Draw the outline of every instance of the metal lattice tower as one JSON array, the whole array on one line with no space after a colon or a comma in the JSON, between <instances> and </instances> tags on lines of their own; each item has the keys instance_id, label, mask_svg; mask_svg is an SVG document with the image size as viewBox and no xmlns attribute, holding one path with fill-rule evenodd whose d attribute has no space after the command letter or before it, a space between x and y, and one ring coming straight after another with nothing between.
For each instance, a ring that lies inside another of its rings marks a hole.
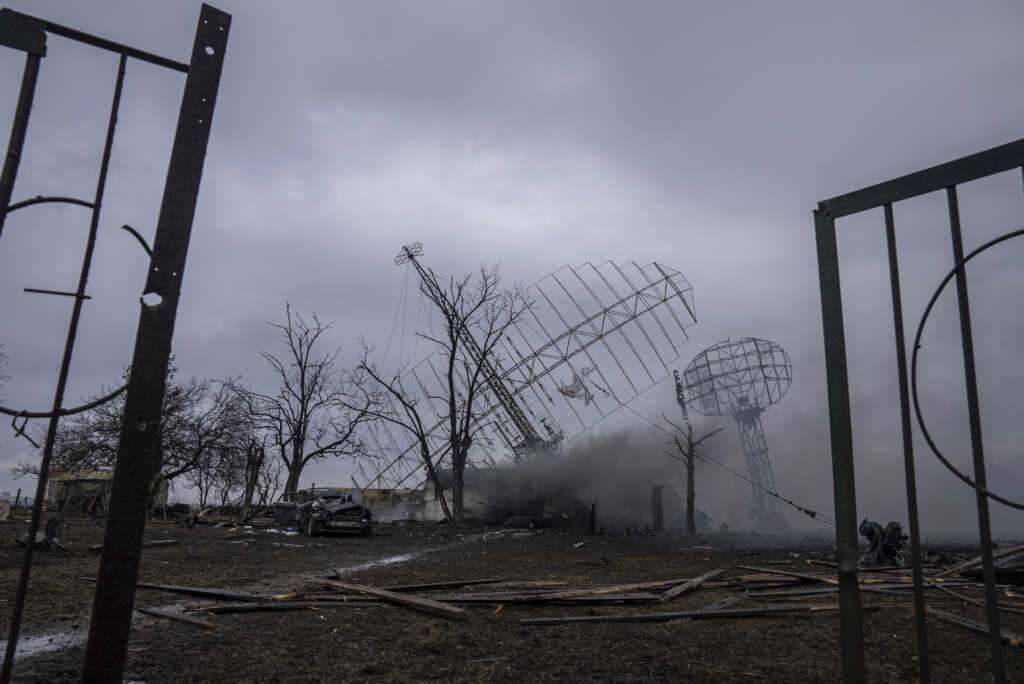
<instances>
[{"instance_id":1,"label":"metal lattice tower","mask_svg":"<svg viewBox=\"0 0 1024 684\"><path fill-rule=\"evenodd\" d=\"M696 356L683 372L685 390L690 407L705 416L732 416L736 422L752 485L751 515L759 532L785 532L789 527L773 494L776 490L774 477L768 455L768 449L760 417L768 406L781 400L791 384L792 369L789 357L778 343L756 338L743 338L734 342L728 339L709 347Z\"/></svg>"}]
</instances>

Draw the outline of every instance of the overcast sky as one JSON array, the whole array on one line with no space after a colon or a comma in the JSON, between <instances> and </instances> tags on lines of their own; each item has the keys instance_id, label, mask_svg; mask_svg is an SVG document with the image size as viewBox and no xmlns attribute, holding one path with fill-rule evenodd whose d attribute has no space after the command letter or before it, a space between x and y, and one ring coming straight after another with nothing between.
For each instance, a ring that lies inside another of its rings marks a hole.
<instances>
[{"instance_id":1,"label":"overcast sky","mask_svg":"<svg viewBox=\"0 0 1024 684\"><path fill-rule=\"evenodd\" d=\"M423 261L439 273L466 273L482 263L500 262L506 280L530 283L563 265L610 259L661 262L684 273L694 286L698 321L677 365L680 369L703 348L727 337L759 336L780 342L794 360L793 388L763 419L781 494L828 514L832 511L824 368L812 210L820 200L1022 137L1024 99L1020 84L1024 6L1018 2L701 3L525 2L222 2L233 18L178 315L174 349L181 375L241 376L252 385L272 389L259 351L278 349L278 335L266 322L281 319L284 305L337 322L330 340L351 360L359 335L385 346L405 279L392 260L404 242L423 241ZM139 246L118 227L125 223L153 236L184 76L130 59L99 237L65 403L71 404L115 383L131 356L146 262ZM881 212L868 212L839 222L853 402L859 515L906 521L891 322ZM12 214L0 239L0 340L11 359L5 405L42 411L50 405L71 306L66 298L25 294L22 287L74 290L89 217L81 208L49 205ZM14 200L41 194L92 196L118 57L51 35ZM1011 497L1024 489L1020 457L1021 244L979 258L971 287L991 481ZM18 10L186 62L200 3L179 1L69 2L9 2ZM925 410L955 462L970 469L955 309L947 296L928 330L921 363ZM931 290L952 264L944 195L940 193L896 206L908 328L913 330ZM1024 204L1019 171L961 187L966 249L1020 225ZM917 445L924 531L975 530L975 497ZM6 48L0 54L0 122L12 118L24 59ZM35 485L9 478L10 465L35 456L27 444L0 430L0 491ZM676 410L668 381L634 403L648 417ZM1019 533L1024 514L994 505L996 532ZM347 478L344 465L310 467L302 484ZM743 468L734 428L726 422L721 457ZM406 361L418 352L409 337L392 341ZM704 501L723 520L734 501ZM641 426L627 413L611 425Z\"/></svg>"}]
</instances>

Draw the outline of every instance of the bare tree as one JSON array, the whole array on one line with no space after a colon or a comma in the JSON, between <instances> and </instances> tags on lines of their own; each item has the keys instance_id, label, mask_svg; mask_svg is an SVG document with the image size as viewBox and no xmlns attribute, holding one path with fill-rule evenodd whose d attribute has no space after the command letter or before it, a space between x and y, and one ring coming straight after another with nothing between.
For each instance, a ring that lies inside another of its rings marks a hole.
<instances>
[{"instance_id":1,"label":"bare tree","mask_svg":"<svg viewBox=\"0 0 1024 684\"><path fill-rule=\"evenodd\" d=\"M333 323L323 324L315 313L309 323L285 305L286 324L270 324L282 332L287 350L283 358L265 351L261 353L280 383L277 394L265 394L239 386L235 390L244 401L257 429L267 436L267 441L287 470L285 492L296 492L302 471L311 462L334 456L355 456L362 453L356 430L359 424L368 418L369 403L362 405L349 399L360 394L358 389L363 380L361 372L338 369L336 362L340 349L330 352L320 352L321 337L332 327Z\"/></svg>"},{"instance_id":2,"label":"bare tree","mask_svg":"<svg viewBox=\"0 0 1024 684\"><path fill-rule=\"evenodd\" d=\"M240 442L239 430L245 426L245 407L231 390L231 384L194 378L181 382L175 380L176 369L171 367L162 409L160 441L161 459L160 477L154 484L154 493L160 487L160 478L171 481L194 470L216 462L220 452ZM121 394L113 400L64 420L58 428L52 463L52 468L75 471L111 470L116 460L125 396ZM30 463L20 463L11 470L14 477L38 473L38 466Z\"/></svg>"},{"instance_id":3,"label":"bare tree","mask_svg":"<svg viewBox=\"0 0 1024 684\"><path fill-rule=\"evenodd\" d=\"M475 280L471 274L457 280L453 275L443 287L430 271L421 285L421 291L442 313L439 332L423 331L416 334L435 345L437 354L443 361L442 395L425 397L403 386L400 373L385 375L370 360L370 351L365 344L358 369L374 382L375 387L363 387L365 401L370 402L373 417L405 430L417 445L428 476L438 492L443 490L435 457L431 450L429 436L435 429L442 430L446 436L452 471L452 505L450 510L443 496L440 500L445 516L455 525L464 521L464 472L475 434L481 427L478 423L479 400L494 384L502 382L496 372L499 340L531 309L531 302L524 288L517 285L510 289L502 289L499 268L482 266ZM443 407L439 419L433 413L439 406Z\"/></svg>"},{"instance_id":4,"label":"bare tree","mask_svg":"<svg viewBox=\"0 0 1024 684\"><path fill-rule=\"evenodd\" d=\"M669 456L684 463L687 475L686 517L687 537L692 539L696 536L695 521L695 458L703 460L697 452L697 447L702 443L722 430L724 428L719 427L694 440L693 433L693 428L688 419L686 423L686 430L663 415L666 421L675 428L677 433L673 437L673 442L678 452L663 451ZM680 438L680 434L685 440L685 444Z\"/></svg>"}]
</instances>

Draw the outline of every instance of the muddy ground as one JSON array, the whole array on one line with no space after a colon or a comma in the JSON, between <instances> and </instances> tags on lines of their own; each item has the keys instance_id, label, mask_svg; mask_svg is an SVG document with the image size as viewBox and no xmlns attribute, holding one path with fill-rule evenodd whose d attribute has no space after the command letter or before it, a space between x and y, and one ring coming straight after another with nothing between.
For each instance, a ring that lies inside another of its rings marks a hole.
<instances>
[{"instance_id":1,"label":"muddy ground","mask_svg":"<svg viewBox=\"0 0 1024 684\"><path fill-rule=\"evenodd\" d=\"M530 682L582 681L833 682L841 679L837 612L742 619L523 627L518 620L529 617L695 610L743 591L720 583L659 605L468 605L469 620L452 622L395 606L343 606L294 612L206 615L217 627L211 631L136 613L126 669L126 680L141 682L361 682L365 681ZM488 526L456 530L434 525L380 525L374 537L304 538L251 529L200 528L193 530L156 522L147 527L146 539L178 539L177 545L144 549L140 581L274 593L309 590L309 581L343 567L347 581L381 586L491 577L513 580L557 580L576 585L650 581L692 577L712 569L744 564L783 568L785 560L807 572L806 558L828 559L827 546L728 549L729 539L711 539L712 549L689 549L680 538L637 535L589 536L583 531L557 530L526 531ZM77 681L94 585L80 578L95 576L99 558L87 546L101 542L103 528L93 520L73 520L65 535L69 551L37 552L22 632L24 646L15 666L15 682ZM913 681L918 678L916 635L910 596L866 595L865 602L886 606L864 615L868 676L871 682ZM929 619L933 682L988 682L989 661L987 639L957 626ZM23 553L12 540L27 527L23 521L0 522L0 617L5 635ZM136 605L174 609L204 601L151 590L139 590ZM1024 649L1004 647L1010 681L1024 681ZM941 608L983 622L983 610L954 600L941 603ZM1004 630L1024 633L1024 613L1004 614ZM33 655L23 652L46 647L52 637L67 646ZM979 589L965 589L963 593L981 599Z\"/></svg>"}]
</instances>

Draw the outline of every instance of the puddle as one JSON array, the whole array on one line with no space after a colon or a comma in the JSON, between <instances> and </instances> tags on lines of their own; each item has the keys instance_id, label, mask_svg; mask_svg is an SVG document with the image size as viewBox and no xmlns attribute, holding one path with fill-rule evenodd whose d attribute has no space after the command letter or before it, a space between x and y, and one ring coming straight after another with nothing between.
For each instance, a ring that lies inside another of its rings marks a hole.
<instances>
[{"instance_id":1,"label":"puddle","mask_svg":"<svg viewBox=\"0 0 1024 684\"><path fill-rule=\"evenodd\" d=\"M429 552L429 551L416 552L392 556L352 566L334 568L339 577L345 575L364 570L372 569L389 565L405 562Z\"/></svg>"},{"instance_id":2,"label":"puddle","mask_svg":"<svg viewBox=\"0 0 1024 684\"><path fill-rule=\"evenodd\" d=\"M62 632L50 634L45 634L32 637L19 637L17 646L15 661L34 656L84 644L87 640L88 632L87 628L70 632ZM6 649L7 640L2 640L0 644L0 649Z\"/></svg>"}]
</instances>

